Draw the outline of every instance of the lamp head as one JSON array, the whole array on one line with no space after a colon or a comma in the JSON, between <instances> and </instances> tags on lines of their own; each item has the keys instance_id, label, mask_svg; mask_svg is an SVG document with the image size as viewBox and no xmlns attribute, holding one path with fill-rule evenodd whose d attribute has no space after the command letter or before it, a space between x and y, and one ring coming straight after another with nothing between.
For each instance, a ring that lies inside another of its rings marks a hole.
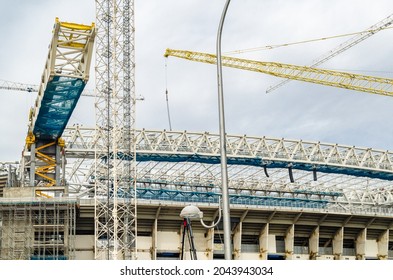
<instances>
[{"instance_id":1,"label":"lamp head","mask_svg":"<svg viewBox=\"0 0 393 280\"><path fill-rule=\"evenodd\" d=\"M193 219L201 219L203 218L203 214L197 206L191 205L189 205L185 207L181 210L180 217L184 218Z\"/></svg>"}]
</instances>

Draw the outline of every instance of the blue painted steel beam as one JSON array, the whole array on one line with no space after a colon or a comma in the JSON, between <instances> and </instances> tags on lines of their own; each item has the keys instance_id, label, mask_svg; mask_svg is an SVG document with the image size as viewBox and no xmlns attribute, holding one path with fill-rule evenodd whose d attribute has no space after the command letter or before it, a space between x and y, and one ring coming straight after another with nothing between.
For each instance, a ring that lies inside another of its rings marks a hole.
<instances>
[{"instance_id":1,"label":"blue painted steel beam","mask_svg":"<svg viewBox=\"0 0 393 280\"><path fill-rule=\"evenodd\" d=\"M62 134L80 97L83 90L86 84L82 79L54 76L53 81L48 82L40 105L38 115L33 128L33 133L37 139L46 139L55 140L59 138Z\"/></svg>"},{"instance_id":2,"label":"blue painted steel beam","mask_svg":"<svg viewBox=\"0 0 393 280\"><path fill-rule=\"evenodd\" d=\"M295 198L287 197L254 196L245 195L229 194L231 204L248 205L275 206L291 207L310 208L325 208L330 201L323 199L318 200L314 199ZM175 190L160 189L138 188L137 191L137 199L170 201L185 202L218 203L221 194L210 192L190 192Z\"/></svg>"},{"instance_id":3,"label":"blue painted steel beam","mask_svg":"<svg viewBox=\"0 0 393 280\"><path fill-rule=\"evenodd\" d=\"M347 167L328 165L322 165L315 163L310 164L306 163L283 161L273 161L271 160L265 161L261 158L250 158L234 157L228 156L227 163L230 165L241 165L261 167L272 168L288 168L289 164L291 164L293 169L314 172L314 171L324 173L339 174L385 180L393 181L393 173L389 172L368 170L366 169L351 167ZM191 155L189 154L174 154L152 153L138 152L137 150L136 159L141 162L146 161L171 162L193 162L209 164L220 164L220 160L219 156L211 156L196 154ZM132 156L119 153L117 157L126 160L132 160Z\"/></svg>"},{"instance_id":4,"label":"blue painted steel beam","mask_svg":"<svg viewBox=\"0 0 393 280\"><path fill-rule=\"evenodd\" d=\"M261 158L251 158L231 157L229 156L227 160L228 164L233 165L241 165L261 167L272 168L287 168L290 163L294 169L312 172L315 168L317 172L349 175L359 177L365 177L386 180L393 180L393 173L388 172L368 170L359 168L328 165L319 165L314 163L312 164L293 162L281 161L265 161ZM210 164L220 164L220 160L219 156L209 156L196 154L192 155L174 154L163 154L145 153L137 152L137 161L144 161L189 162L194 162Z\"/></svg>"}]
</instances>

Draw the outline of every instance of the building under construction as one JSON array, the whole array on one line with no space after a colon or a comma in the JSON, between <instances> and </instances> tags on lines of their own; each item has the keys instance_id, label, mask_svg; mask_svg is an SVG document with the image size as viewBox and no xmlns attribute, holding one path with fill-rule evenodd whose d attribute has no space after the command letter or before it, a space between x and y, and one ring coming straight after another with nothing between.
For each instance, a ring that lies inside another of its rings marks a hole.
<instances>
[{"instance_id":1,"label":"building under construction","mask_svg":"<svg viewBox=\"0 0 393 280\"><path fill-rule=\"evenodd\" d=\"M134 41L134 25L133 0L113 1L96 0L96 24L84 25L56 20L45 67L39 87L18 85L23 90L39 92L30 114L26 142L21 161L0 164L0 260L51 260L122 259L154 260L161 259L224 259L224 252L220 200L221 195L220 136L213 133L180 131L157 131L135 128ZM336 260L393 259L393 152L310 141L239 135L226 135L229 186L232 259L254 260L283 259ZM292 65L267 63L228 57L223 57L223 65L287 78L391 96L393 80ZM70 117L88 81L94 45L96 62L95 89L96 127L92 128L69 124ZM167 50L166 56L175 56L206 63L217 63L214 55L185 51ZM190 205L198 206L198 219L180 217L184 208ZM371 29L370 35L390 25L393 20L389 17Z\"/></svg>"}]
</instances>

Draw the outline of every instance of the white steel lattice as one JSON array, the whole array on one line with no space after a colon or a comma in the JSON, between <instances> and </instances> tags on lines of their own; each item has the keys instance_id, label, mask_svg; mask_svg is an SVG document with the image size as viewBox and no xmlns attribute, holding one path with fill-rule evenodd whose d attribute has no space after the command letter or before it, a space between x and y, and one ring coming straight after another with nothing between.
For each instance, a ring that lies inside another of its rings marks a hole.
<instances>
[{"instance_id":1,"label":"white steel lattice","mask_svg":"<svg viewBox=\"0 0 393 280\"><path fill-rule=\"evenodd\" d=\"M336 167L351 168L373 172L384 172L388 174L393 174L393 152L390 151L321 142L290 139L241 135L227 135L227 148L229 157L238 158L259 158L265 162L278 161ZM136 149L138 153L187 156L198 156L217 157L219 153L219 139L217 134L205 132L165 131L138 129L135 133ZM63 136L67 144L67 158L91 157L94 150L94 144L99 142L104 135L93 135L93 129L75 126L67 128Z\"/></svg>"},{"instance_id":2,"label":"white steel lattice","mask_svg":"<svg viewBox=\"0 0 393 280\"><path fill-rule=\"evenodd\" d=\"M351 211L356 207L375 207L379 209L393 206L393 186L391 180L393 173L393 154L388 151L326 143L265 137L256 137L241 135L227 135L228 157L231 161L228 167L230 192L236 194L258 196L305 198L321 197L329 198L336 193L341 194L334 200L330 200L331 206ZM150 188L161 188L172 190L202 192L216 192L221 183L219 166L216 162L219 153L218 135L205 132L204 133L168 131L135 130L138 171L138 182ZM92 169L91 164L94 143L101 137L94 134L92 129L76 126L67 128L64 135L67 144L66 155L70 164L67 168L67 179L71 191L80 197L88 197L91 192ZM317 180L313 180L313 172L296 168L296 166L313 166L317 171ZM289 163L293 164L295 182L290 182L287 167ZM263 167L263 163L267 164L268 178ZM370 177L369 174L380 175L381 179Z\"/></svg>"},{"instance_id":3,"label":"white steel lattice","mask_svg":"<svg viewBox=\"0 0 393 280\"><path fill-rule=\"evenodd\" d=\"M133 134L135 119L134 103L135 99L134 84L134 9L133 0L96 0L96 16L97 34L96 57L96 121L95 162L94 182L95 190L95 259L131 259L135 250L135 222L134 175L135 164L128 160L133 157Z\"/></svg>"}]
</instances>

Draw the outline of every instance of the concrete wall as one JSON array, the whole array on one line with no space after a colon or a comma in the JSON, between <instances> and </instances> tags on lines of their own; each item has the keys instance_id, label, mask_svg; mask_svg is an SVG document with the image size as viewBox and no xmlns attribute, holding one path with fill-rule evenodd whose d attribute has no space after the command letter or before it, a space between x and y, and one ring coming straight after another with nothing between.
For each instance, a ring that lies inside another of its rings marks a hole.
<instances>
[{"instance_id":1,"label":"concrete wall","mask_svg":"<svg viewBox=\"0 0 393 280\"><path fill-rule=\"evenodd\" d=\"M345 228L340 228L334 236L334 242L338 246L335 250L336 254L324 255L316 254L318 255L291 253L286 255L287 259L300 260L307 260L311 258L318 260L330 260L339 259L344 260L367 259L386 259L388 250L388 230L377 240L372 240L366 239L366 231L362 231L356 241L356 255L351 256L343 254L342 242L345 232ZM138 257L139 260L149 260L156 259L156 253L170 253L179 254L182 246L181 242L182 236L181 230L177 231L156 231L156 243L152 236L143 236L137 237ZM223 252L223 244L217 243L213 243L214 229L206 231L194 231L194 242L197 253L198 260L208 260L213 259L213 252L218 253ZM277 235L263 233L261 241L265 242L263 249L260 244L260 251L255 253L253 248L246 250L250 245L237 244L240 249L237 253L238 260L260 260L267 259L267 254L277 254L276 245ZM76 259L81 260L85 260L94 259L94 235L77 235L75 239L76 253ZM286 244L286 248L292 248L293 230L292 226L288 231L286 241L292 244ZM190 259L189 246L188 241L186 238L184 259ZM318 234L311 234L310 238L318 238ZM318 240L313 240L314 244L318 244ZM156 244L156 251L153 244ZM262 249L266 251L261 252Z\"/></svg>"},{"instance_id":2,"label":"concrete wall","mask_svg":"<svg viewBox=\"0 0 393 280\"><path fill-rule=\"evenodd\" d=\"M178 232L161 231L157 231L157 251L161 251L168 252L179 251L181 242L180 235Z\"/></svg>"},{"instance_id":3,"label":"concrete wall","mask_svg":"<svg viewBox=\"0 0 393 280\"><path fill-rule=\"evenodd\" d=\"M366 244L365 249L366 247L365 251L366 257L377 257L378 253L378 245L376 240L366 240Z\"/></svg>"},{"instance_id":4,"label":"concrete wall","mask_svg":"<svg viewBox=\"0 0 393 280\"><path fill-rule=\"evenodd\" d=\"M137 244L138 256L138 260L151 260L152 258L152 237L150 236L139 236L141 237L137 237Z\"/></svg>"},{"instance_id":5,"label":"concrete wall","mask_svg":"<svg viewBox=\"0 0 393 280\"><path fill-rule=\"evenodd\" d=\"M31 198L35 196L35 189L30 187L25 187L27 188L4 188L3 191L3 197L6 198Z\"/></svg>"},{"instance_id":6,"label":"concrete wall","mask_svg":"<svg viewBox=\"0 0 393 280\"><path fill-rule=\"evenodd\" d=\"M90 260L94 259L94 236L92 235L76 235L75 240L75 256L76 260Z\"/></svg>"}]
</instances>

